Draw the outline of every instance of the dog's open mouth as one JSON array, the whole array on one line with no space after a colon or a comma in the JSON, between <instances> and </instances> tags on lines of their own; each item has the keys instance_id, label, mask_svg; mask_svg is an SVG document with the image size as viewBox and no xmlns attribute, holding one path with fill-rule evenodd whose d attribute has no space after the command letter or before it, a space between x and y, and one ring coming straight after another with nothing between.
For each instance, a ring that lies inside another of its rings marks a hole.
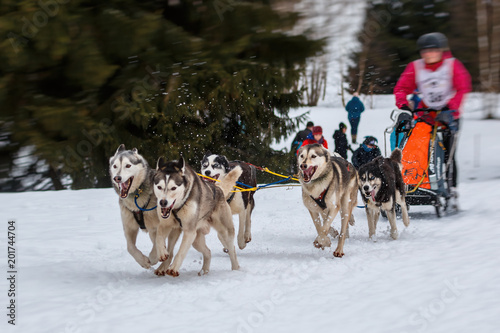
<instances>
[{"instance_id":1,"label":"dog's open mouth","mask_svg":"<svg viewBox=\"0 0 500 333\"><path fill-rule=\"evenodd\" d=\"M172 204L173 205L171 205L167 207L161 207L161 217L165 219L169 217L172 209L174 205L176 200L174 200Z\"/></svg>"},{"instance_id":2,"label":"dog's open mouth","mask_svg":"<svg viewBox=\"0 0 500 333\"><path fill-rule=\"evenodd\" d=\"M371 198L374 203L375 201L375 194L376 196L375 188L374 188L370 191L365 191L365 198L369 200Z\"/></svg>"},{"instance_id":3,"label":"dog's open mouth","mask_svg":"<svg viewBox=\"0 0 500 333\"><path fill-rule=\"evenodd\" d=\"M302 170L303 176L303 181L306 183L310 182L317 168L317 166L310 166L309 168Z\"/></svg>"},{"instance_id":4,"label":"dog's open mouth","mask_svg":"<svg viewBox=\"0 0 500 333\"><path fill-rule=\"evenodd\" d=\"M221 174L218 174L214 175L209 177L211 178L206 178L208 177L210 176L203 177L204 181L211 183L215 183L218 179L220 175Z\"/></svg>"},{"instance_id":5,"label":"dog's open mouth","mask_svg":"<svg viewBox=\"0 0 500 333\"><path fill-rule=\"evenodd\" d=\"M130 177L126 182L119 183L120 193L120 197L122 198L126 198L128 195L134 177Z\"/></svg>"}]
</instances>

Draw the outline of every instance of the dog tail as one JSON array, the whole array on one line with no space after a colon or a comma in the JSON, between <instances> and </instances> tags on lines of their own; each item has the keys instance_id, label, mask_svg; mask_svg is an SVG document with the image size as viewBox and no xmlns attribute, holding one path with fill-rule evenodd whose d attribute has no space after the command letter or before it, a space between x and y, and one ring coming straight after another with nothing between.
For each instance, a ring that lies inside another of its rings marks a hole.
<instances>
[{"instance_id":1,"label":"dog tail","mask_svg":"<svg viewBox=\"0 0 500 333\"><path fill-rule=\"evenodd\" d=\"M402 153L401 149L397 148L391 153L391 154L389 158L393 161L399 164L403 163L402 162Z\"/></svg>"},{"instance_id":2,"label":"dog tail","mask_svg":"<svg viewBox=\"0 0 500 333\"><path fill-rule=\"evenodd\" d=\"M239 178L241 175L243 171L241 167L239 166L235 166L221 181L216 184L219 185L223 192L225 197L227 197L229 193L236 184L236 182Z\"/></svg>"}]
</instances>

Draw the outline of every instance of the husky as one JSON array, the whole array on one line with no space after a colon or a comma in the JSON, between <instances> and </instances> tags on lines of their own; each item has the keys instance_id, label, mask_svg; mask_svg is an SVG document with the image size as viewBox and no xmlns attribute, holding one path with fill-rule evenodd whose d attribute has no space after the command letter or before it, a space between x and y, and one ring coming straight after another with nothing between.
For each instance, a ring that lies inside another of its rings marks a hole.
<instances>
[{"instance_id":1,"label":"husky","mask_svg":"<svg viewBox=\"0 0 500 333\"><path fill-rule=\"evenodd\" d=\"M253 187L257 187L256 171L255 167L245 162L239 161L233 161L229 162L225 156L213 154L208 150L201 162L201 174L217 180L223 180L230 171L238 165L243 171L238 181L239 182ZM255 191L245 191L241 192L233 192L229 193L226 199L231 209L232 215L239 214L239 226L237 240L239 248L244 249L251 240L251 215L255 206L254 195ZM216 181L204 177L204 181L212 182Z\"/></svg>"},{"instance_id":2,"label":"husky","mask_svg":"<svg viewBox=\"0 0 500 333\"><path fill-rule=\"evenodd\" d=\"M310 144L299 149L297 160L299 171L299 180L302 186L302 193L303 203L309 211L318 234L314 242L315 247L323 249L332 245L328 235L329 231L334 236L339 233L334 229L330 230L334 218L340 210L341 220L341 229L336 250L332 253L336 257L343 257L345 238L348 237L348 223L354 225L354 219L352 212L357 202L357 172L353 165L341 157L332 157L327 149L323 148L321 144Z\"/></svg>"},{"instance_id":3,"label":"husky","mask_svg":"<svg viewBox=\"0 0 500 333\"><path fill-rule=\"evenodd\" d=\"M230 208L225 199L227 193L231 190L242 171L239 167L235 168L217 185L203 182L191 167L187 165L182 157L175 161L167 161L162 157L158 159L154 182L154 192L156 196L158 205L157 212L160 223L157 231L156 244L158 259L163 262L155 271L155 275L163 275L178 276L180 267L191 245L203 255L203 264L199 275L205 274L209 272L211 253L205 242L205 236L212 226L217 232L219 240L228 251L233 271L239 269L234 243L235 232ZM179 250L171 263L173 255L172 248L166 248L165 239L169 236L169 243L177 239L182 230L183 235Z\"/></svg>"},{"instance_id":4,"label":"husky","mask_svg":"<svg viewBox=\"0 0 500 333\"><path fill-rule=\"evenodd\" d=\"M400 205L404 225L407 227L410 223L405 199L406 193L405 185L402 177L401 168L402 153L400 149L395 149L388 159L380 156L369 162L361 166L359 170L359 190L366 206L366 212L369 230L369 238L375 240L376 228L381 208L385 211L391 227L390 236L394 239L398 239L398 232L396 224L396 203Z\"/></svg>"},{"instance_id":5,"label":"husky","mask_svg":"<svg viewBox=\"0 0 500 333\"><path fill-rule=\"evenodd\" d=\"M127 250L132 256L142 267L147 269L158 262L157 251L155 246L156 232L159 222L158 216L154 207L157 201L153 190L153 182L154 170L150 168L146 160L139 154L137 149L127 150L124 144L121 144L109 161L111 180L114 188L119 197L119 204L124 231L127 244ZM147 258L136 246L136 241L139 229L148 232L154 247Z\"/></svg>"}]
</instances>

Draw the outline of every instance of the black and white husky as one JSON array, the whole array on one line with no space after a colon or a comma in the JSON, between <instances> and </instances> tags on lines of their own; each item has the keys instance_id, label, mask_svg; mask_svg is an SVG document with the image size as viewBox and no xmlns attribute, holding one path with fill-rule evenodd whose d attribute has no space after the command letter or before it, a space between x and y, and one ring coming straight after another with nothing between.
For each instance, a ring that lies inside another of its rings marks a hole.
<instances>
[{"instance_id":1,"label":"black and white husky","mask_svg":"<svg viewBox=\"0 0 500 333\"><path fill-rule=\"evenodd\" d=\"M405 198L406 194L405 186L401 172L401 165L402 153L400 149L395 149L389 158L384 158L380 156L368 163L361 166L358 172L359 176L359 190L365 204L369 230L369 238L375 239L376 228L380 213L380 208L385 211L391 227L390 235L394 239L398 239L398 232L396 224L396 204L400 204L401 208L403 222L406 227L410 224Z\"/></svg>"},{"instance_id":2,"label":"black and white husky","mask_svg":"<svg viewBox=\"0 0 500 333\"><path fill-rule=\"evenodd\" d=\"M253 187L257 187L256 171L255 167L245 162L239 161L233 161L229 162L225 156L213 154L208 151L203 158L201 165L201 174L222 181L231 170L238 166L243 170L238 182ZM241 192L230 192L226 198L233 215L239 214L239 226L237 239L239 248L244 249L251 240L251 215L255 206L254 195L255 191L245 191ZM245 188L245 185L237 185L241 188ZM204 178L205 181L211 181L210 179Z\"/></svg>"},{"instance_id":3,"label":"black and white husky","mask_svg":"<svg viewBox=\"0 0 500 333\"><path fill-rule=\"evenodd\" d=\"M119 204L124 232L127 244L127 250L132 256L142 267L147 269L158 262L157 251L155 245L156 232L159 221L155 208L156 202L156 198L153 192L153 182L154 170L152 170L146 160L138 153L137 149L127 150L123 144L118 147L114 155L109 160L111 180L114 188L119 197ZM153 243L153 248L147 258L136 246L136 239L140 228L148 233Z\"/></svg>"}]
</instances>

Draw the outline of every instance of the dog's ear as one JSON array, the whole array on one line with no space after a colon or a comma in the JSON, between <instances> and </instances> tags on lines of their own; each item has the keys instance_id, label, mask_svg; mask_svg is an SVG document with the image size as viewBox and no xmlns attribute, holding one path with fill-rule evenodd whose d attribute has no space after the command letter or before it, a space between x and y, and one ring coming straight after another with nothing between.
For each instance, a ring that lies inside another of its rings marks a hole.
<instances>
[{"instance_id":1,"label":"dog's ear","mask_svg":"<svg viewBox=\"0 0 500 333\"><path fill-rule=\"evenodd\" d=\"M132 151L134 154L138 154L138 152L137 148L133 148Z\"/></svg>"},{"instance_id":2,"label":"dog's ear","mask_svg":"<svg viewBox=\"0 0 500 333\"><path fill-rule=\"evenodd\" d=\"M175 169L179 171L181 171L182 175L186 174L185 173L185 165L186 167L185 161L183 157L184 156L181 156L176 164Z\"/></svg>"},{"instance_id":3,"label":"dog's ear","mask_svg":"<svg viewBox=\"0 0 500 333\"><path fill-rule=\"evenodd\" d=\"M115 153L115 156L120 153L126 150L125 145L123 144L121 144L118 148Z\"/></svg>"},{"instance_id":4,"label":"dog's ear","mask_svg":"<svg viewBox=\"0 0 500 333\"><path fill-rule=\"evenodd\" d=\"M330 153L326 148L322 147L323 154L327 163L330 162L331 158L331 157Z\"/></svg>"},{"instance_id":5,"label":"dog's ear","mask_svg":"<svg viewBox=\"0 0 500 333\"><path fill-rule=\"evenodd\" d=\"M166 166L167 162L166 158L162 156L158 159L157 164L156 170L159 171L161 170Z\"/></svg>"},{"instance_id":6,"label":"dog's ear","mask_svg":"<svg viewBox=\"0 0 500 333\"><path fill-rule=\"evenodd\" d=\"M209 151L211 150L207 150L204 156L204 158L207 158L211 155L213 154Z\"/></svg>"}]
</instances>

